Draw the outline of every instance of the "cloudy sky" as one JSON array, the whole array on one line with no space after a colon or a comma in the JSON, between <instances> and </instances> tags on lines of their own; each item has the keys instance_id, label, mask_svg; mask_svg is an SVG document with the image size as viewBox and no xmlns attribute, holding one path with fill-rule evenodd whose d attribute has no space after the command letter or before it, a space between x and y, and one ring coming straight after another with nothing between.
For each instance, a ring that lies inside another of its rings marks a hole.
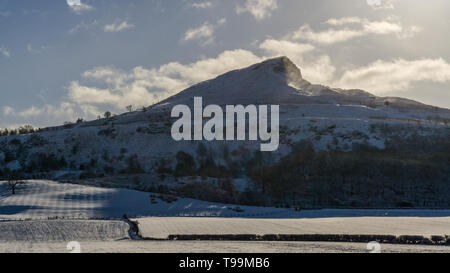
<instances>
[{"instance_id":1,"label":"cloudy sky","mask_svg":"<svg viewBox=\"0 0 450 273\"><path fill-rule=\"evenodd\" d=\"M241 68L270 57L286 55L301 68L305 78L313 82L344 88L360 88L382 96L401 96L450 109L450 1L446 0L181 0L0 0L0 128L28 124L46 126L74 120L79 117L91 119L108 110L117 113L124 112L127 105L138 107L152 104L193 84L216 76L232 69Z\"/></svg>"}]
</instances>

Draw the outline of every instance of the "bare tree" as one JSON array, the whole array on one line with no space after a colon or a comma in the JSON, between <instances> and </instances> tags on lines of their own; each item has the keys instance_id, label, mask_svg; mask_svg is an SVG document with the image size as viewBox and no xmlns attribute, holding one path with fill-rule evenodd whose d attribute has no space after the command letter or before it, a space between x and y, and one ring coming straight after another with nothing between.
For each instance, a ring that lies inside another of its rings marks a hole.
<instances>
[{"instance_id":1,"label":"bare tree","mask_svg":"<svg viewBox=\"0 0 450 273\"><path fill-rule=\"evenodd\" d=\"M133 108L133 106L132 105L128 105L126 108L128 112L132 112Z\"/></svg>"},{"instance_id":2,"label":"bare tree","mask_svg":"<svg viewBox=\"0 0 450 273\"><path fill-rule=\"evenodd\" d=\"M13 195L17 194L16 193L16 190L21 186L25 184L26 183L22 180L21 180L19 175L15 173L11 173L13 174L8 175L8 181L7 186Z\"/></svg>"},{"instance_id":3,"label":"bare tree","mask_svg":"<svg viewBox=\"0 0 450 273\"><path fill-rule=\"evenodd\" d=\"M112 115L111 112L108 111L104 113L104 117L107 119L109 119L111 116Z\"/></svg>"}]
</instances>

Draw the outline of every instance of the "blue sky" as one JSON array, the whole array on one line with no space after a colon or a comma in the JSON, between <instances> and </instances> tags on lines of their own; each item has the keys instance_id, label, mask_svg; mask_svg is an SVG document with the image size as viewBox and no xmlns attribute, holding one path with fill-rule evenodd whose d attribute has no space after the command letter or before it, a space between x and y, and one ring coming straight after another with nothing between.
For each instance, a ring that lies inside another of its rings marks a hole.
<instances>
[{"instance_id":1,"label":"blue sky","mask_svg":"<svg viewBox=\"0 0 450 273\"><path fill-rule=\"evenodd\" d=\"M401 96L450 109L450 17L450 1L446 0L245 0L127 0L0 0L0 128L29 124L37 126L49 126L80 118L91 119L108 110L117 113L125 111L125 106L131 104L137 107L152 104L193 84L213 77L232 69L241 68L274 56L287 55L301 68L305 78L313 82L344 88L360 88L382 96Z\"/></svg>"}]
</instances>

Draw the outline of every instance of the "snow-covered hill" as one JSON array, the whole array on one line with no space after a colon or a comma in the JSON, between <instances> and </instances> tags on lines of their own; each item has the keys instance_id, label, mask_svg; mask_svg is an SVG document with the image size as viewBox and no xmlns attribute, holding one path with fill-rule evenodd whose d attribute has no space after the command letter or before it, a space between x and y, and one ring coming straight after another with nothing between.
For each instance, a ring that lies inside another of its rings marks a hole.
<instances>
[{"instance_id":1,"label":"snow-covered hill","mask_svg":"<svg viewBox=\"0 0 450 273\"><path fill-rule=\"evenodd\" d=\"M345 90L312 84L303 78L300 69L284 56L253 65L247 68L230 72L211 80L195 85L160 103L142 110L98 120L71 124L43 129L40 133L24 135L0 137L0 175L8 170L19 171L31 178L50 178L66 180L101 178L93 181L106 186L129 188L149 191L162 187L174 188L188 187L190 183L205 182L218 185L218 179L191 177L178 178L166 172L167 168L174 170L177 163L176 155L181 151L190 155L199 166L199 141L173 141L170 132L172 121L169 114L173 106L179 104L192 104L194 96L202 96L204 104L280 104L280 149L270 154L274 163L290 152L294 144L309 139L317 150L337 150L350 151L354 143L364 143L383 149L388 138L406 138L410 136L428 136L437 135L444 137L449 136L450 110L429 106L406 99L378 97L361 90ZM215 164L227 168L231 165L243 167L260 147L259 141L229 141L225 142L203 142ZM235 179L236 187L241 193L254 186L244 174L239 179Z\"/></svg>"},{"instance_id":2,"label":"snow-covered hill","mask_svg":"<svg viewBox=\"0 0 450 273\"><path fill-rule=\"evenodd\" d=\"M192 97L202 97L206 104L230 105L241 104L351 104L370 106L374 108L383 106L388 102L393 108L410 108L410 110L434 110L445 115L450 115L450 111L446 109L438 109L408 99L388 97L379 97L362 90L347 90L312 84L302 77L301 70L291 61L286 57L281 57L268 60L243 69L232 71L211 80L195 85L160 103L159 106L165 107L178 104L192 104Z\"/></svg>"}]
</instances>

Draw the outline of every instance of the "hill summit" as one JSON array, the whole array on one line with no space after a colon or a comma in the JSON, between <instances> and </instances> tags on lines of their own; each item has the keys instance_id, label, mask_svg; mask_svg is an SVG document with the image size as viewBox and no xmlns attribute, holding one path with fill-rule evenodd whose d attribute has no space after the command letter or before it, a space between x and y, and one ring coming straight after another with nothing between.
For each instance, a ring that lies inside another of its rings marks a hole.
<instances>
[{"instance_id":1,"label":"hill summit","mask_svg":"<svg viewBox=\"0 0 450 273\"><path fill-rule=\"evenodd\" d=\"M192 97L203 97L204 103L221 105L230 104L269 104L288 102L292 102L293 98L296 102L306 102L310 101L302 96L302 89L306 88L312 84L303 79L301 71L293 62L286 57L280 57L278 58L270 59L243 69L231 71L211 80L206 81L193 86L162 102L164 104L191 104Z\"/></svg>"},{"instance_id":2,"label":"hill summit","mask_svg":"<svg viewBox=\"0 0 450 273\"><path fill-rule=\"evenodd\" d=\"M203 97L203 104L231 105L244 104L242 105L255 104L342 104L362 105L370 107L380 107L388 104L390 107L428 110L436 110L436 107L429 106L412 100L394 97L379 97L365 91L357 89L345 90L312 83L303 78L301 70L288 58L284 56L261 62L242 69L234 70L207 81L202 82L186 89L158 104L159 106L170 107L178 104L193 105L193 97ZM443 112L449 114L449 109L439 109Z\"/></svg>"},{"instance_id":3,"label":"hill summit","mask_svg":"<svg viewBox=\"0 0 450 273\"><path fill-rule=\"evenodd\" d=\"M161 104L166 105L184 104L191 105L194 97L202 97L204 103L221 105L232 104L289 104L334 103L365 103L376 96L361 90L350 90L332 89L326 86L312 84L303 78L301 70L288 58L284 56L271 59L255 64L243 69L234 70L219 76L214 79L199 83L165 100Z\"/></svg>"}]
</instances>

